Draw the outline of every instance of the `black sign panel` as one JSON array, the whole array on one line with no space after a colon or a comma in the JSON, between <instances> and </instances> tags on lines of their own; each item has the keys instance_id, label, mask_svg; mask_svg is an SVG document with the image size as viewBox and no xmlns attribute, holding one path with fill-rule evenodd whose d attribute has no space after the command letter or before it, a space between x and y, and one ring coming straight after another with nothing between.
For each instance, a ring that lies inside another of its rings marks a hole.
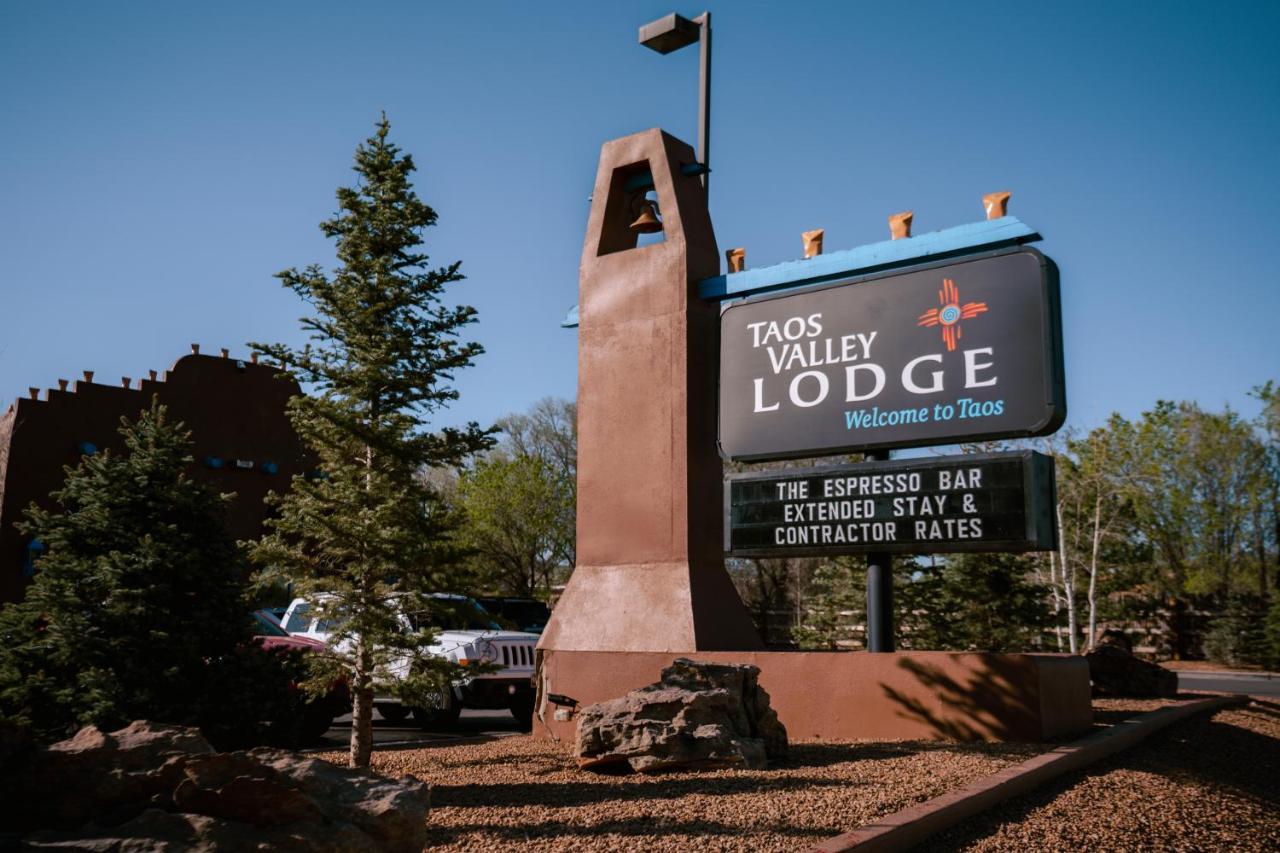
<instances>
[{"instance_id":1,"label":"black sign panel","mask_svg":"<svg viewBox=\"0 0 1280 853\"><path fill-rule=\"evenodd\" d=\"M872 551L924 553L1052 550L1056 544L1054 469L1052 459L1038 452L1022 451L866 463L729 476L726 494L726 551L729 555L762 557L839 555Z\"/></svg>"},{"instance_id":2,"label":"black sign panel","mask_svg":"<svg viewBox=\"0 0 1280 853\"><path fill-rule=\"evenodd\" d=\"M1066 415L1056 266L1034 249L1019 247L889 274L859 278L797 293L742 302L728 307L722 315L719 402L719 438L722 455L732 459L786 459L890 447L908 447L1049 434L1060 426Z\"/></svg>"}]
</instances>

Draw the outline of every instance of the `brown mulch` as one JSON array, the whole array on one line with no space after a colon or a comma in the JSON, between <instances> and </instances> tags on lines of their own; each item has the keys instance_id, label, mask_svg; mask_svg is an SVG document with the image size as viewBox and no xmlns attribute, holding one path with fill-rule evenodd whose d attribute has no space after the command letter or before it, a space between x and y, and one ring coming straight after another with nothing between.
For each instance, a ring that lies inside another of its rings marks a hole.
<instances>
[{"instance_id":1,"label":"brown mulch","mask_svg":"<svg viewBox=\"0 0 1280 853\"><path fill-rule=\"evenodd\" d=\"M518 736L485 742L374 753L373 769L392 775L411 773L433 785L430 843L439 850L802 850L822 840L946 792L1051 748L1053 744L957 744L930 742L863 742L793 745L789 759L764 771L727 770L690 774L600 776L578 770L559 744ZM1250 707L1178 723L1141 745L974 818L934 839L929 850L1151 850L1280 849L1280 705L1254 702ZM1169 704L1169 700L1096 700L1095 729ZM317 755L344 764L344 753Z\"/></svg>"},{"instance_id":2,"label":"brown mulch","mask_svg":"<svg viewBox=\"0 0 1280 853\"><path fill-rule=\"evenodd\" d=\"M1012 799L935 837L923 850L1024 851L1031 850L1188 851L1280 851L1280 704L1257 701L1243 708L1230 709L1178 723L1129 750L1054 781L1022 797Z\"/></svg>"}]
</instances>

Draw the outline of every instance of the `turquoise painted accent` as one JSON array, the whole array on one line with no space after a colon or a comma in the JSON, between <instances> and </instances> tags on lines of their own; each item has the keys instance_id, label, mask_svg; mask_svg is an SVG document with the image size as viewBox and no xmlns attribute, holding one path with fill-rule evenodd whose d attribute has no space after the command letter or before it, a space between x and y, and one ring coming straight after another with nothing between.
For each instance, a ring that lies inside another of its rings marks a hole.
<instances>
[{"instance_id":1,"label":"turquoise painted accent","mask_svg":"<svg viewBox=\"0 0 1280 853\"><path fill-rule=\"evenodd\" d=\"M646 171L630 178L624 186L624 191L631 192L641 189L650 189L654 187L654 182L651 172ZM699 163L681 164L680 170L683 175L690 176L695 176L709 173L711 170L705 164Z\"/></svg>"},{"instance_id":2,"label":"turquoise painted accent","mask_svg":"<svg viewBox=\"0 0 1280 853\"><path fill-rule=\"evenodd\" d=\"M898 240L890 240L814 257L705 279L697 283L699 296L708 300L721 300L816 284L974 252L990 250L1041 239L1038 233L1011 215L996 219L968 224Z\"/></svg>"},{"instance_id":3,"label":"turquoise painted accent","mask_svg":"<svg viewBox=\"0 0 1280 853\"><path fill-rule=\"evenodd\" d=\"M715 301L825 283L840 279L1031 242L1042 239L1040 234L1013 216L1006 216L997 219L971 223L899 240L890 240L814 257L704 279L698 282L698 294L703 299ZM579 306L574 306L561 323L562 328L575 328L579 322Z\"/></svg>"}]
</instances>

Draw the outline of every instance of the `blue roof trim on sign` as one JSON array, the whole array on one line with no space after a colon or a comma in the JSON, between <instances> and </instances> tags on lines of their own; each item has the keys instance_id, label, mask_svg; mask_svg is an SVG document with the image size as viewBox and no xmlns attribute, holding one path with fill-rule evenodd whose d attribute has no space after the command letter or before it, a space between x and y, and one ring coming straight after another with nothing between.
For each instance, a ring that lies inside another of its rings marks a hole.
<instances>
[{"instance_id":1,"label":"blue roof trim on sign","mask_svg":"<svg viewBox=\"0 0 1280 853\"><path fill-rule=\"evenodd\" d=\"M706 279L698 282L699 297L709 300L736 298L775 290L818 284L835 279L884 270L981 250L989 250L1042 239L1038 233L1011 215L996 219L967 224L903 239L885 241L823 255Z\"/></svg>"},{"instance_id":2,"label":"blue roof trim on sign","mask_svg":"<svg viewBox=\"0 0 1280 853\"><path fill-rule=\"evenodd\" d=\"M908 266L922 262L1042 240L1040 234L1012 215L996 219L967 224L904 239L884 241L833 253L704 279L698 282L698 296L708 300L722 300L818 284L842 278ZM579 306L574 306L561 323L564 328L575 328L579 321Z\"/></svg>"}]
</instances>

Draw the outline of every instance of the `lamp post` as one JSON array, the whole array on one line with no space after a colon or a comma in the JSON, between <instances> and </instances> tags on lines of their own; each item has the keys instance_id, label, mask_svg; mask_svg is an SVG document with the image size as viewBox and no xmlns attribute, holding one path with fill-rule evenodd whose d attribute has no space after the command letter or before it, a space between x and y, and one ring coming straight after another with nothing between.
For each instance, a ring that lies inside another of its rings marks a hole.
<instances>
[{"instance_id":1,"label":"lamp post","mask_svg":"<svg viewBox=\"0 0 1280 853\"><path fill-rule=\"evenodd\" d=\"M696 42L700 45L698 156L704 169L701 178L704 189L709 193L709 159L711 59L711 17L709 12L705 12L691 20L674 13L642 26L639 31L639 43L661 54L667 54Z\"/></svg>"}]
</instances>

